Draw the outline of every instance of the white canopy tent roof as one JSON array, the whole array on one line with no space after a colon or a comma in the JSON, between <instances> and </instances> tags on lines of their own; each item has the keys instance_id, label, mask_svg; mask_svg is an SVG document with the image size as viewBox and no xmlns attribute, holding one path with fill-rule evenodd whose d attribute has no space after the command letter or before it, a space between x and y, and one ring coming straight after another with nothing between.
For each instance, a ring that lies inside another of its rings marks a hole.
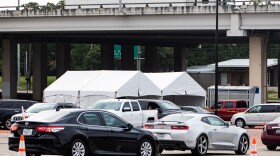
<instances>
[{"instance_id":1,"label":"white canopy tent roof","mask_svg":"<svg viewBox=\"0 0 280 156\"><path fill-rule=\"evenodd\" d=\"M167 73L144 73L148 78L160 88L161 92L161 96L164 98L164 96L173 96L175 95L175 97L171 98L170 97L166 97L165 99L172 100L173 98L173 103L174 102L179 105L195 105L203 107L205 106L206 92L190 75L185 72L171 72ZM176 97L176 95L181 95L179 96Z\"/></svg>"},{"instance_id":2,"label":"white canopy tent roof","mask_svg":"<svg viewBox=\"0 0 280 156\"><path fill-rule=\"evenodd\" d=\"M82 107L82 108L86 108L97 101L101 99L111 98L128 97L134 97L145 96L149 95L160 96L160 89L152 82L140 71L69 71L66 73L54 83L44 90L44 101L49 102L71 102L76 103Z\"/></svg>"}]
</instances>

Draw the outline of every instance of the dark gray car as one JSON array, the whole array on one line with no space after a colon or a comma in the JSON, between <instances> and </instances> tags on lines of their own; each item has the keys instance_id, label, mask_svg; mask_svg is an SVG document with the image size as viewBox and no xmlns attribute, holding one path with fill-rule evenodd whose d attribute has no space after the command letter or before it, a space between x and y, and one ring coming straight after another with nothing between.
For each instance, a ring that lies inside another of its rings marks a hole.
<instances>
[{"instance_id":1,"label":"dark gray car","mask_svg":"<svg viewBox=\"0 0 280 156\"><path fill-rule=\"evenodd\" d=\"M138 101L142 109L142 110L157 109L158 111L158 118L161 118L167 115L176 113L185 112L187 111L181 110L181 108L172 102L170 101L164 100L146 99L138 99Z\"/></svg>"}]
</instances>

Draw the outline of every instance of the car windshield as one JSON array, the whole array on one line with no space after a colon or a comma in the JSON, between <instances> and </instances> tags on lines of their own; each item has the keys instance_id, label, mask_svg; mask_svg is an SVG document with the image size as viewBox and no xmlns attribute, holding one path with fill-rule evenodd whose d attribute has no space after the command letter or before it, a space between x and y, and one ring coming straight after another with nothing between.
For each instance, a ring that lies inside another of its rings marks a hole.
<instances>
[{"instance_id":1,"label":"car windshield","mask_svg":"<svg viewBox=\"0 0 280 156\"><path fill-rule=\"evenodd\" d=\"M28 113L36 113L47 110L51 110L54 109L56 104L54 103L38 103L36 104L35 104L28 108L25 112Z\"/></svg>"},{"instance_id":2,"label":"car windshield","mask_svg":"<svg viewBox=\"0 0 280 156\"><path fill-rule=\"evenodd\" d=\"M181 108L173 103L169 101L163 101L162 103L162 107L167 110L181 110Z\"/></svg>"},{"instance_id":3,"label":"car windshield","mask_svg":"<svg viewBox=\"0 0 280 156\"><path fill-rule=\"evenodd\" d=\"M185 122L193 118L195 116L189 116L189 115L187 116L182 113L183 114L174 114L168 115L160 119L160 121L167 122L173 121L176 122Z\"/></svg>"},{"instance_id":4,"label":"car windshield","mask_svg":"<svg viewBox=\"0 0 280 156\"><path fill-rule=\"evenodd\" d=\"M99 101L95 103L91 108L92 109L101 109L112 110L116 110L116 111L120 110L120 109L122 102L120 101Z\"/></svg>"},{"instance_id":5,"label":"car windshield","mask_svg":"<svg viewBox=\"0 0 280 156\"><path fill-rule=\"evenodd\" d=\"M200 107L196 107L196 108L198 111L199 112L205 113L209 113L209 111L205 109Z\"/></svg>"}]
</instances>

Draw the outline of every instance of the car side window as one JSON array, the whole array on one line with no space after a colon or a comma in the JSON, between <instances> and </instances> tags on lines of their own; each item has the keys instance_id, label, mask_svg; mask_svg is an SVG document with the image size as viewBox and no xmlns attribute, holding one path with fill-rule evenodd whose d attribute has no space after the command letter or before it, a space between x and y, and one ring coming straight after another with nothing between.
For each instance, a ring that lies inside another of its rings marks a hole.
<instances>
[{"instance_id":1,"label":"car side window","mask_svg":"<svg viewBox=\"0 0 280 156\"><path fill-rule=\"evenodd\" d=\"M117 117L111 114L105 113L101 113L101 115L103 118L106 126L115 127L122 128L126 128L127 126L127 124L123 121Z\"/></svg>"},{"instance_id":2,"label":"car side window","mask_svg":"<svg viewBox=\"0 0 280 156\"><path fill-rule=\"evenodd\" d=\"M229 102L225 102L225 104L224 108L234 108L234 102L232 101L227 101Z\"/></svg>"},{"instance_id":3,"label":"car side window","mask_svg":"<svg viewBox=\"0 0 280 156\"><path fill-rule=\"evenodd\" d=\"M131 112L131 108L129 102L125 102L123 106L123 109L128 107L128 109L129 107Z\"/></svg>"},{"instance_id":4,"label":"car side window","mask_svg":"<svg viewBox=\"0 0 280 156\"><path fill-rule=\"evenodd\" d=\"M210 124L210 123L207 117L204 117L200 120L205 123Z\"/></svg>"},{"instance_id":5,"label":"car side window","mask_svg":"<svg viewBox=\"0 0 280 156\"><path fill-rule=\"evenodd\" d=\"M280 106L277 106L277 112L280 112Z\"/></svg>"},{"instance_id":6,"label":"car side window","mask_svg":"<svg viewBox=\"0 0 280 156\"><path fill-rule=\"evenodd\" d=\"M238 101L236 105L236 108L247 108L247 103L244 101Z\"/></svg>"},{"instance_id":7,"label":"car side window","mask_svg":"<svg viewBox=\"0 0 280 156\"><path fill-rule=\"evenodd\" d=\"M131 102L131 104L134 112L135 111L140 111L139 104L136 102Z\"/></svg>"},{"instance_id":8,"label":"car side window","mask_svg":"<svg viewBox=\"0 0 280 156\"><path fill-rule=\"evenodd\" d=\"M217 126L225 126L225 122L218 118L214 117L207 117L208 120L210 125Z\"/></svg>"},{"instance_id":9,"label":"car side window","mask_svg":"<svg viewBox=\"0 0 280 156\"><path fill-rule=\"evenodd\" d=\"M248 113L260 113L261 107L262 106L254 106L256 107L252 107L252 108L248 110Z\"/></svg>"},{"instance_id":10,"label":"car side window","mask_svg":"<svg viewBox=\"0 0 280 156\"><path fill-rule=\"evenodd\" d=\"M138 101L142 110L146 110L147 108L147 102L143 101Z\"/></svg>"},{"instance_id":11,"label":"car side window","mask_svg":"<svg viewBox=\"0 0 280 156\"><path fill-rule=\"evenodd\" d=\"M88 113L83 113L78 120L78 122L89 125L101 125L101 121L97 113L95 112L86 112Z\"/></svg>"},{"instance_id":12,"label":"car side window","mask_svg":"<svg viewBox=\"0 0 280 156\"><path fill-rule=\"evenodd\" d=\"M276 105L263 105L261 109L261 113L269 113L278 112L276 111L277 109Z\"/></svg>"}]
</instances>

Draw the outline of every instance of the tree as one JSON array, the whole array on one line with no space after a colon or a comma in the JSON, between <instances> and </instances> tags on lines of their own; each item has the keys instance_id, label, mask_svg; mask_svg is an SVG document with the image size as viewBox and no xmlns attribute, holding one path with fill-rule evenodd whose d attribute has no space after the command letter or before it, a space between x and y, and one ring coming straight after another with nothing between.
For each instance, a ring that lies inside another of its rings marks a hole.
<instances>
[{"instance_id":1,"label":"tree","mask_svg":"<svg viewBox=\"0 0 280 156\"><path fill-rule=\"evenodd\" d=\"M26 10L39 10L40 7L38 3L36 2L30 2L26 4L23 4L22 7Z\"/></svg>"}]
</instances>

